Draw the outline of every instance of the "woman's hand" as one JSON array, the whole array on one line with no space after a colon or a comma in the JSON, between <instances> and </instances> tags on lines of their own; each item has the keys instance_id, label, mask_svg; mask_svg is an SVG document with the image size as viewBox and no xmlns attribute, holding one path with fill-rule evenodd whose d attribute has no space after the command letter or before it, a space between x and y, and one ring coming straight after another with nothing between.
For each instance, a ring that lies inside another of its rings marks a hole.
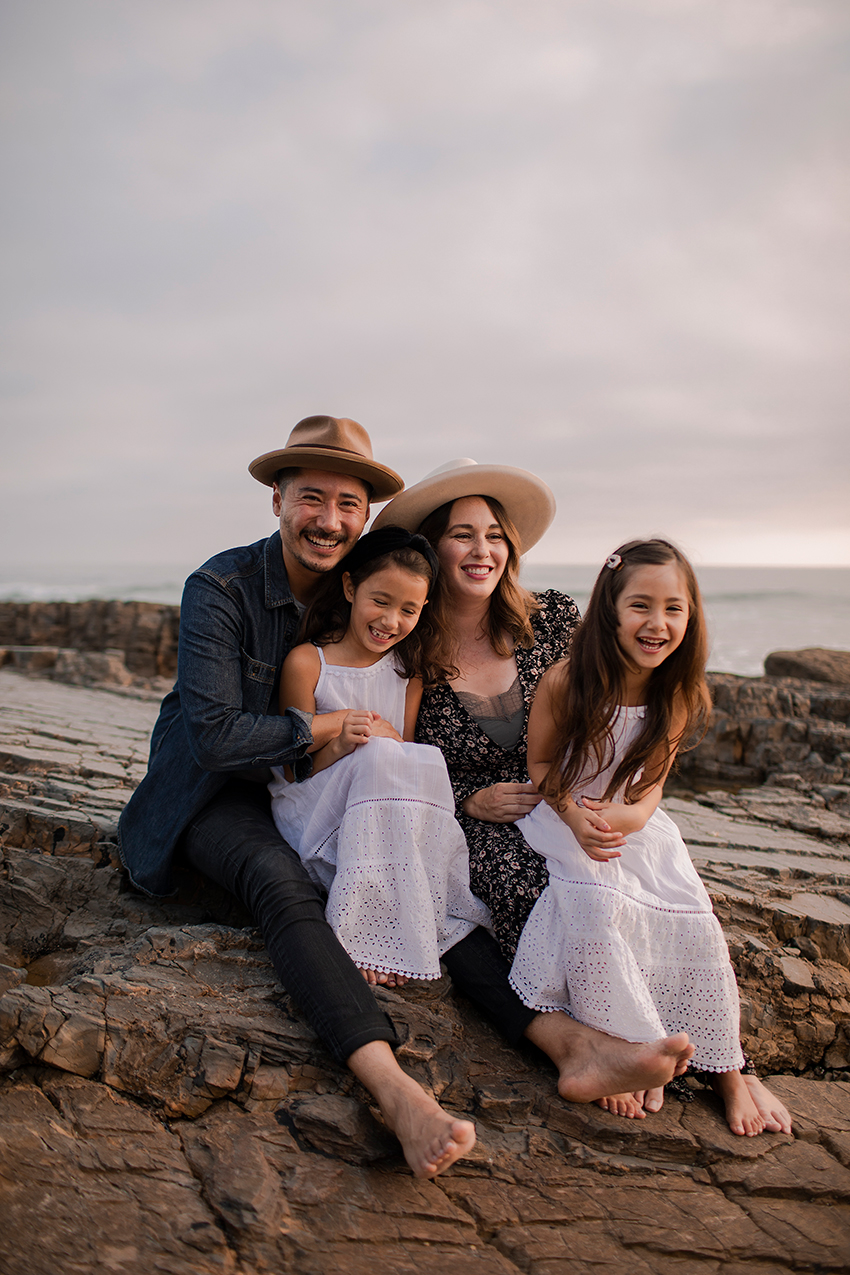
<instances>
[{"instance_id":1,"label":"woman's hand","mask_svg":"<svg viewBox=\"0 0 850 1275\"><path fill-rule=\"evenodd\" d=\"M618 848L626 845L625 837L619 831L614 831L596 807L603 807L607 804L588 798L583 800L588 804L579 805L571 799L566 808L558 812L562 820L570 828L583 851L593 860L599 862L606 862L621 855Z\"/></svg>"},{"instance_id":2,"label":"woman's hand","mask_svg":"<svg viewBox=\"0 0 850 1275\"><path fill-rule=\"evenodd\" d=\"M532 783L515 783L501 782L473 793L462 802L462 809L465 814L485 822L502 823L514 822L526 815L540 802L541 798Z\"/></svg>"}]
</instances>

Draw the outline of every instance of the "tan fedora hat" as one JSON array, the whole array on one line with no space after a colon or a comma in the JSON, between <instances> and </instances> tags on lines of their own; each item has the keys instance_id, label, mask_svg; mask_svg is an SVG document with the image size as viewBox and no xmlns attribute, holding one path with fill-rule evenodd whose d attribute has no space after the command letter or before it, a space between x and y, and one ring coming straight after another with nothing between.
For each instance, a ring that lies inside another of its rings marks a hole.
<instances>
[{"instance_id":1,"label":"tan fedora hat","mask_svg":"<svg viewBox=\"0 0 850 1275\"><path fill-rule=\"evenodd\" d=\"M249 471L254 478L268 486L272 486L279 469L292 467L323 470L355 476L370 484L376 501L387 500L403 489L403 480L393 470L374 461L368 432L357 422L351 419L317 415L302 419L294 428L284 449L267 453L250 462Z\"/></svg>"},{"instance_id":2,"label":"tan fedora hat","mask_svg":"<svg viewBox=\"0 0 850 1275\"><path fill-rule=\"evenodd\" d=\"M555 516L556 504L550 488L539 478L527 471L507 466L484 464L479 465L473 459L464 458L451 461L432 471L418 483L404 491L383 508L372 524L373 528L396 525L415 532L427 516L446 502L469 496L488 496L500 502L515 525L520 537L519 551L523 554L542 537Z\"/></svg>"}]
</instances>

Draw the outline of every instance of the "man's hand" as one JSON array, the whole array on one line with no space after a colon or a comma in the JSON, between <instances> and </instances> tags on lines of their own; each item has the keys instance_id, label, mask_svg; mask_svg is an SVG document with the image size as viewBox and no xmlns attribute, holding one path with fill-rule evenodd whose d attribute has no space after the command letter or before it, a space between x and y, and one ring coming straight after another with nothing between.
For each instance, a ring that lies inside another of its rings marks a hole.
<instances>
[{"instance_id":1,"label":"man's hand","mask_svg":"<svg viewBox=\"0 0 850 1275\"><path fill-rule=\"evenodd\" d=\"M462 808L465 814L485 822L502 823L514 822L526 815L542 800L532 783L513 783L501 782L480 790L472 794L463 801Z\"/></svg>"}]
</instances>

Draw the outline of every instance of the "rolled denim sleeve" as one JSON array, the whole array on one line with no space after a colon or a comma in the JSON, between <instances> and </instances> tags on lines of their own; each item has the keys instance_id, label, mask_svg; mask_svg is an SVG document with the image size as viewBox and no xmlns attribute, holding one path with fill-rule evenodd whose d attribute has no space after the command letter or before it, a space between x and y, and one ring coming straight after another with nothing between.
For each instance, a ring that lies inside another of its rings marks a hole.
<instances>
[{"instance_id":1,"label":"rolled denim sleeve","mask_svg":"<svg viewBox=\"0 0 850 1275\"><path fill-rule=\"evenodd\" d=\"M304 754L312 742L311 715L291 707L278 716L273 699L277 670L287 650L284 611L267 616L266 627L278 630L266 639L265 649L246 651L246 617L239 598L231 593L226 583L201 570L188 578L182 600L178 660L178 681L183 720L193 758L204 770L221 772L293 763L300 778L310 773L313 761Z\"/></svg>"}]
</instances>

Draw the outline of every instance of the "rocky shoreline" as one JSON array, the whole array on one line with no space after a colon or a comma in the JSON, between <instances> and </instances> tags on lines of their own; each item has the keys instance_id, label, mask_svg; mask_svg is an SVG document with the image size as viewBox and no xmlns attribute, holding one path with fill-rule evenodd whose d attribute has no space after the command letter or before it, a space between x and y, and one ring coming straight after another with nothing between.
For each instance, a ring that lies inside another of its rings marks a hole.
<instances>
[{"instance_id":1,"label":"rocky shoreline","mask_svg":"<svg viewBox=\"0 0 850 1275\"><path fill-rule=\"evenodd\" d=\"M475 1153L435 1182L416 1182L351 1076L334 1065L276 981L257 933L228 900L188 878L175 901L155 902L128 888L114 853L116 816L145 769L148 737L164 687L173 617L120 610L133 604L96 603L87 618L67 604L43 604L30 630L0 606L0 1182L4 1275L49 1272L337 1272L484 1272L768 1275L772 1271L845 1271L850 1260L850 682L817 680L824 671L804 663L804 678L712 676L715 714L706 740L684 759L664 806L680 826L721 919L740 981L744 1047L795 1116L795 1136L732 1137L711 1094L696 1089L690 1104L670 1096L659 1114L631 1122L556 1098L552 1068L532 1049L510 1050L446 980L378 993L402 1029L401 1062L451 1109L475 1117L480 1135Z\"/></svg>"}]
</instances>

